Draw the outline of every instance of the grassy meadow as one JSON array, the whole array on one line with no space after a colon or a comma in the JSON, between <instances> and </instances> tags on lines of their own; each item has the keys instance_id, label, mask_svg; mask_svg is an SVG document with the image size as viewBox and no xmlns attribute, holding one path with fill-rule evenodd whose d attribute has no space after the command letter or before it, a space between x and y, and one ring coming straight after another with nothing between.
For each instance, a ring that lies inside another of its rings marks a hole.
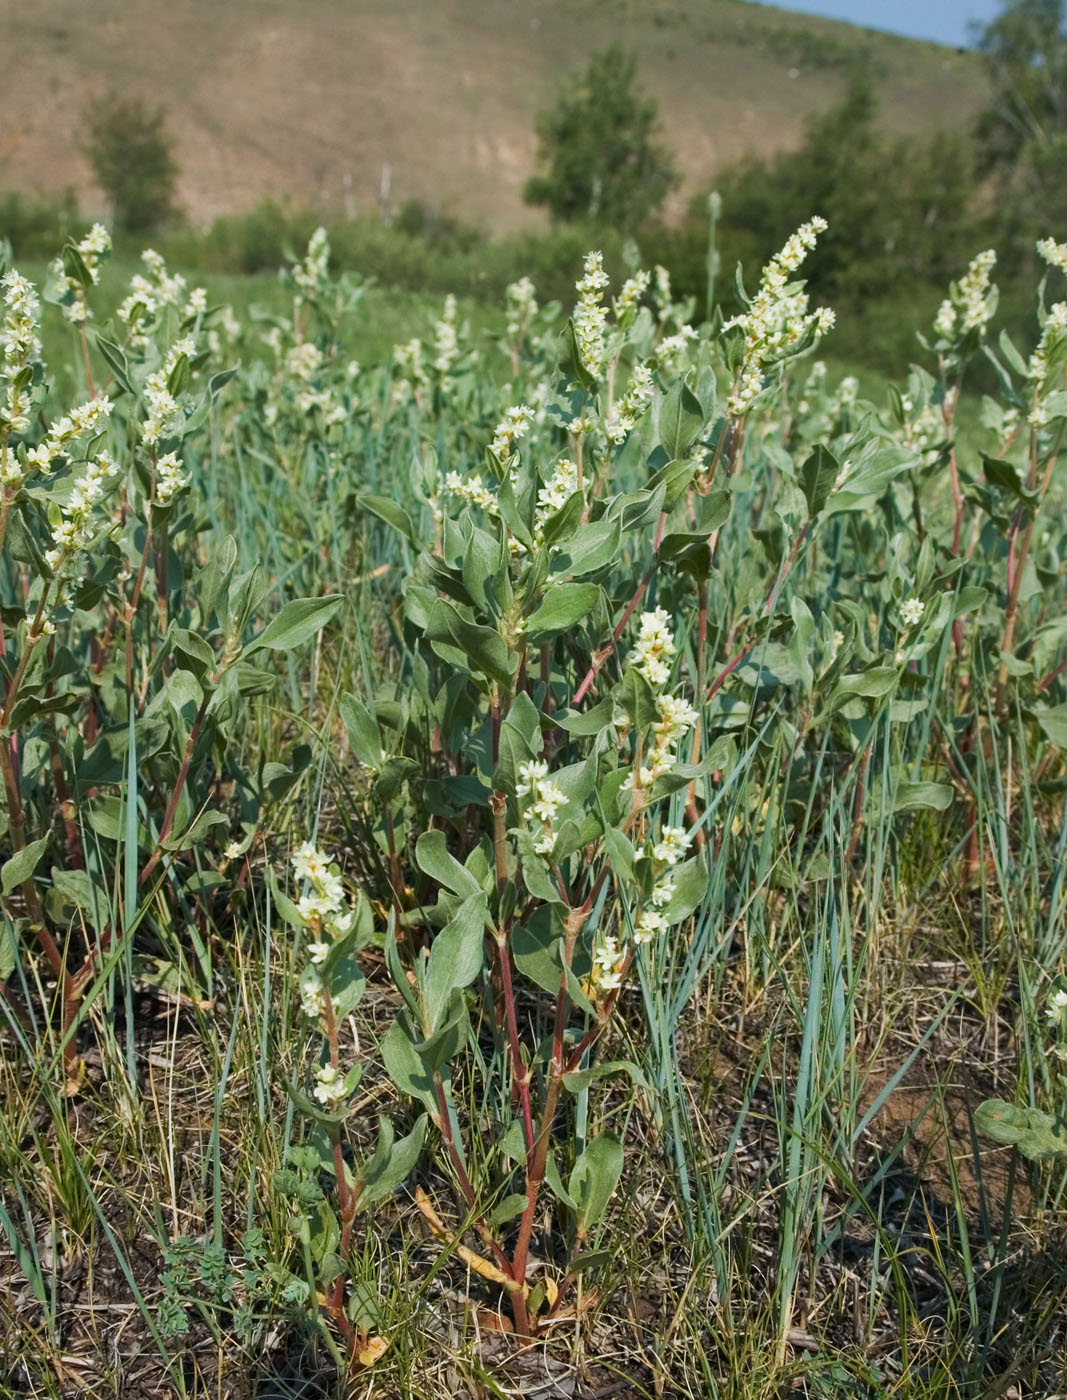
<instances>
[{"instance_id":1,"label":"grassy meadow","mask_svg":"<svg viewBox=\"0 0 1067 1400\"><path fill-rule=\"evenodd\" d=\"M1046 249L1044 294L1024 345L999 337L990 262L966 265L892 384L833 361L834 326L801 290L817 220L785 243L735 322L703 318L654 273L607 285L595 254L575 266L572 300L545 306L520 282L499 306L405 293L334 275L320 238L276 277L180 279L161 262L108 261L102 235L6 278L0 483L3 826L0 845L0 1395L18 1397L574 1396L956 1400L1054 1396L1067 1389L1065 771L1064 246ZM993 356L996 394L968 389Z\"/></svg>"}]
</instances>

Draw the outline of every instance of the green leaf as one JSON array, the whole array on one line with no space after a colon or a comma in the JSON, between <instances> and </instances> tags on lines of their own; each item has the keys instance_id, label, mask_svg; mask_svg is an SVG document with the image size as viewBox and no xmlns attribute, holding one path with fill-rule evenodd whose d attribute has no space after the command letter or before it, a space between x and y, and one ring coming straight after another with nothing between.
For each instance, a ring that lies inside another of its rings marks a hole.
<instances>
[{"instance_id":1,"label":"green leaf","mask_svg":"<svg viewBox=\"0 0 1067 1400\"><path fill-rule=\"evenodd\" d=\"M828 448L819 443L807 458L800 470L800 485L809 510L809 519L814 519L822 510L828 500L840 473L840 464Z\"/></svg>"},{"instance_id":2,"label":"green leaf","mask_svg":"<svg viewBox=\"0 0 1067 1400\"><path fill-rule=\"evenodd\" d=\"M391 526L413 544L417 544L416 532L410 516L404 508L391 498L374 495L362 495L357 499L360 506Z\"/></svg>"},{"instance_id":3,"label":"green leaf","mask_svg":"<svg viewBox=\"0 0 1067 1400\"><path fill-rule=\"evenodd\" d=\"M114 377L123 390L134 395L136 391L129 375L129 369L127 359L121 347L97 333L95 337L97 347L101 355L111 370Z\"/></svg>"},{"instance_id":4,"label":"green leaf","mask_svg":"<svg viewBox=\"0 0 1067 1400\"><path fill-rule=\"evenodd\" d=\"M504 1224L522 1214L527 1207L528 1197L524 1194L514 1193L507 1196L493 1209L488 1218L488 1223L492 1228Z\"/></svg>"},{"instance_id":5,"label":"green leaf","mask_svg":"<svg viewBox=\"0 0 1067 1400\"><path fill-rule=\"evenodd\" d=\"M68 902L80 910L88 923L98 933L103 931L110 921L110 910L106 892L96 884L86 870L64 870L53 867L52 874L53 888Z\"/></svg>"},{"instance_id":6,"label":"green leaf","mask_svg":"<svg viewBox=\"0 0 1067 1400\"><path fill-rule=\"evenodd\" d=\"M900 679L900 674L895 667L873 666L862 672L844 676L840 678L831 697L831 704L845 697L858 696L866 698L879 698L887 694L896 687Z\"/></svg>"},{"instance_id":7,"label":"green leaf","mask_svg":"<svg viewBox=\"0 0 1067 1400\"><path fill-rule=\"evenodd\" d=\"M17 933L17 925L9 920L0 921L0 984L7 982L11 977L18 963L18 951L19 945Z\"/></svg>"},{"instance_id":8,"label":"green leaf","mask_svg":"<svg viewBox=\"0 0 1067 1400\"><path fill-rule=\"evenodd\" d=\"M683 458L697 437L705 421L703 409L699 401L682 379L678 379L660 403L658 422L659 441L669 461Z\"/></svg>"},{"instance_id":9,"label":"green leaf","mask_svg":"<svg viewBox=\"0 0 1067 1400\"><path fill-rule=\"evenodd\" d=\"M598 734L613 722L614 706L611 696L607 696L589 709L584 711L565 711L552 715L554 724L572 734L578 736L588 736Z\"/></svg>"},{"instance_id":10,"label":"green leaf","mask_svg":"<svg viewBox=\"0 0 1067 1400\"><path fill-rule=\"evenodd\" d=\"M576 1093L586 1088L592 1083L603 1078L620 1073L626 1073L635 1085L645 1087L647 1082L643 1073L634 1062L623 1060L601 1062L587 1069L564 1075L563 1082L565 1088L571 1092Z\"/></svg>"},{"instance_id":11,"label":"green leaf","mask_svg":"<svg viewBox=\"0 0 1067 1400\"><path fill-rule=\"evenodd\" d=\"M691 915L703 899L709 883L709 872L701 856L695 856L676 867L674 874L675 890L663 912L669 926L680 922Z\"/></svg>"},{"instance_id":12,"label":"green leaf","mask_svg":"<svg viewBox=\"0 0 1067 1400\"><path fill-rule=\"evenodd\" d=\"M434 1114L438 1111L433 1079L433 1068L418 1050L406 1014L400 1012L378 1047L385 1070L395 1087L402 1093L418 1100Z\"/></svg>"},{"instance_id":13,"label":"green leaf","mask_svg":"<svg viewBox=\"0 0 1067 1400\"><path fill-rule=\"evenodd\" d=\"M1038 493L1026 487L1016 466L1008 461L983 454L984 477L987 482L1003 491L1021 504L1034 505L1039 498Z\"/></svg>"},{"instance_id":14,"label":"green leaf","mask_svg":"<svg viewBox=\"0 0 1067 1400\"><path fill-rule=\"evenodd\" d=\"M452 920L438 933L433 942L425 975L426 1021L427 1034L436 1029L454 991L467 987L474 981L482 969L484 958L484 935L487 912L486 896L480 891L465 900Z\"/></svg>"},{"instance_id":15,"label":"green leaf","mask_svg":"<svg viewBox=\"0 0 1067 1400\"><path fill-rule=\"evenodd\" d=\"M364 1182L356 1204L357 1212L392 1193L407 1176L416 1163L421 1152L428 1122L427 1115L422 1113L409 1134L394 1145L392 1124L385 1118L379 1118L379 1136L375 1152L356 1176Z\"/></svg>"},{"instance_id":16,"label":"green leaf","mask_svg":"<svg viewBox=\"0 0 1067 1400\"><path fill-rule=\"evenodd\" d=\"M601 1218L617 1185L623 1165L623 1148L619 1139L610 1134L604 1133L590 1141L576 1162L568 1183L568 1191L577 1203L578 1229L584 1234Z\"/></svg>"},{"instance_id":17,"label":"green leaf","mask_svg":"<svg viewBox=\"0 0 1067 1400\"><path fill-rule=\"evenodd\" d=\"M327 957L322 972L329 988L334 1014L338 1021L349 1016L360 1002L365 991L366 979L360 967L353 948L349 947L342 952L336 944ZM344 941L354 943L354 939L350 933Z\"/></svg>"},{"instance_id":18,"label":"green leaf","mask_svg":"<svg viewBox=\"0 0 1067 1400\"><path fill-rule=\"evenodd\" d=\"M1034 707L1034 714L1041 728L1049 740L1058 747L1062 749L1067 749L1067 703L1052 707L1043 708Z\"/></svg>"},{"instance_id":19,"label":"green leaf","mask_svg":"<svg viewBox=\"0 0 1067 1400\"><path fill-rule=\"evenodd\" d=\"M955 796L955 791L950 785L928 781L911 781L903 780L898 784L894 806L895 811L922 809L945 811L951 806Z\"/></svg>"},{"instance_id":20,"label":"green leaf","mask_svg":"<svg viewBox=\"0 0 1067 1400\"><path fill-rule=\"evenodd\" d=\"M354 753L361 763L373 772L377 772L382 763L382 753L380 735L377 723L363 702L350 693L346 693L341 696L338 707Z\"/></svg>"},{"instance_id":21,"label":"green leaf","mask_svg":"<svg viewBox=\"0 0 1067 1400\"><path fill-rule=\"evenodd\" d=\"M32 878L38 864L44 853L50 838L48 834L38 840L28 844L5 862L0 870L0 889L4 895L8 895L16 888Z\"/></svg>"},{"instance_id":22,"label":"green leaf","mask_svg":"<svg viewBox=\"0 0 1067 1400\"><path fill-rule=\"evenodd\" d=\"M429 642L451 642L453 648L467 664L466 669L479 671L487 678L506 685L510 684L514 670L505 642L495 629L466 620L453 604L443 599L437 599L431 609L425 632Z\"/></svg>"},{"instance_id":23,"label":"green leaf","mask_svg":"<svg viewBox=\"0 0 1067 1400\"><path fill-rule=\"evenodd\" d=\"M482 893L480 886L474 875L448 852L444 831L431 830L422 833L417 840L415 854L418 867L444 889L465 899Z\"/></svg>"},{"instance_id":24,"label":"green leaf","mask_svg":"<svg viewBox=\"0 0 1067 1400\"><path fill-rule=\"evenodd\" d=\"M527 637L532 645L537 645L572 628L589 614L598 600L601 591L598 585L581 583L558 583L550 586L542 602L529 619L527 625Z\"/></svg>"},{"instance_id":25,"label":"green leaf","mask_svg":"<svg viewBox=\"0 0 1067 1400\"><path fill-rule=\"evenodd\" d=\"M581 385L583 389L590 390L595 386L596 380L585 367L582 361L573 321L569 319L559 337L558 361L559 367L566 375L568 379Z\"/></svg>"},{"instance_id":26,"label":"green leaf","mask_svg":"<svg viewBox=\"0 0 1067 1400\"><path fill-rule=\"evenodd\" d=\"M975 1123L980 1131L997 1142L1015 1147L1031 1161L1067 1153L1067 1126L1062 1118L1056 1118L1038 1109L1025 1107L994 1099L982 1102L975 1111Z\"/></svg>"},{"instance_id":27,"label":"green leaf","mask_svg":"<svg viewBox=\"0 0 1067 1400\"><path fill-rule=\"evenodd\" d=\"M570 537L551 555L551 573L558 577L576 577L596 572L618 559L621 537L621 522L617 516L590 523L579 525Z\"/></svg>"},{"instance_id":28,"label":"green leaf","mask_svg":"<svg viewBox=\"0 0 1067 1400\"><path fill-rule=\"evenodd\" d=\"M338 594L320 598L307 598L293 600L286 604L262 632L245 647L244 652L247 656L259 649L288 650L296 648L317 632L335 615L344 597Z\"/></svg>"}]
</instances>

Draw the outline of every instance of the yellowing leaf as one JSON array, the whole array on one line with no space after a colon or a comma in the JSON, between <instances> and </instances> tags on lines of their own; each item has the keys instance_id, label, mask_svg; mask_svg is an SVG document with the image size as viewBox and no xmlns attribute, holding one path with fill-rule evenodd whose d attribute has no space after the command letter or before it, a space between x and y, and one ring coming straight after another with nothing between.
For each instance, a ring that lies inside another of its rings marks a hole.
<instances>
[{"instance_id":1,"label":"yellowing leaf","mask_svg":"<svg viewBox=\"0 0 1067 1400\"><path fill-rule=\"evenodd\" d=\"M390 1344L386 1338L377 1335L368 1338L366 1344L358 1353L358 1360L361 1365L368 1368L374 1365L384 1355Z\"/></svg>"}]
</instances>

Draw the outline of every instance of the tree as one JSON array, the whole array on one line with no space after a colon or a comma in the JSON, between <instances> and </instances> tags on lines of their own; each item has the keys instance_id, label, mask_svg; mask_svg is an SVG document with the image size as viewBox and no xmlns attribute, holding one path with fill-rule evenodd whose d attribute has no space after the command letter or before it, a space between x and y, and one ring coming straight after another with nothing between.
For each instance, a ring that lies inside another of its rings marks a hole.
<instances>
[{"instance_id":1,"label":"tree","mask_svg":"<svg viewBox=\"0 0 1067 1400\"><path fill-rule=\"evenodd\" d=\"M177 168L171 152L171 140L165 129L165 109L151 107L140 97L111 93L91 103L86 113L87 138L84 149L98 183L110 202L112 223L116 229L140 234L159 226L175 214L174 194Z\"/></svg>"},{"instance_id":2,"label":"tree","mask_svg":"<svg viewBox=\"0 0 1067 1400\"><path fill-rule=\"evenodd\" d=\"M582 76L561 86L555 106L538 114L536 128L539 140L538 161L545 171L529 179L524 192L526 203L547 207L553 220L565 222L588 220L628 232L657 214L678 177L669 152L657 140L658 104L634 91L637 58L616 45L592 54Z\"/></svg>"},{"instance_id":3,"label":"tree","mask_svg":"<svg viewBox=\"0 0 1067 1400\"><path fill-rule=\"evenodd\" d=\"M1012 0L982 34L978 45L986 60L993 99L979 117L977 133L984 172L996 178L1001 194L1002 221L1020 231L1047 233L1067 217L1067 10L1064 0Z\"/></svg>"},{"instance_id":4,"label":"tree","mask_svg":"<svg viewBox=\"0 0 1067 1400\"><path fill-rule=\"evenodd\" d=\"M973 155L964 137L942 132L925 137L893 138L879 131L877 101L870 82L858 72L835 104L809 118L801 148L765 158L751 158L721 175L716 184L723 198L724 220L727 267L735 257L754 267L780 246L786 233L816 213L826 218L830 226L805 264L805 275L815 292L835 305L862 307L869 299L950 281L971 244L970 206L974 194Z\"/></svg>"}]
</instances>

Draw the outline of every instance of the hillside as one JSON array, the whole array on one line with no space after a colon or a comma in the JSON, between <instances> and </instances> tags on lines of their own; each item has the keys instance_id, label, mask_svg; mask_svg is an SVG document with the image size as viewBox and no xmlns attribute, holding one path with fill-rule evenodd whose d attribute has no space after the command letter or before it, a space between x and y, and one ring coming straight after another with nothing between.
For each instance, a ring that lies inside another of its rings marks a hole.
<instances>
[{"instance_id":1,"label":"hillside","mask_svg":"<svg viewBox=\"0 0 1067 1400\"><path fill-rule=\"evenodd\" d=\"M659 100L664 131L686 178L678 202L722 164L745 151L785 148L798 139L804 115L833 99L850 59L862 50L872 61L887 123L901 132L929 125L965 126L982 100L985 81L974 55L734 0L302 0L171 0L38 0L32 5L0 0L6 41L0 50L0 185L30 189L73 187L89 212L101 204L79 149L79 119L87 100L111 88L136 90L167 108L181 170L179 200L195 221L272 196L314 202L336 213L376 208L385 171L392 203L416 198L496 230L539 221L521 202L521 188L534 163L534 114L551 100L560 77L582 65L588 51L620 38L639 53L642 86Z\"/></svg>"}]
</instances>

